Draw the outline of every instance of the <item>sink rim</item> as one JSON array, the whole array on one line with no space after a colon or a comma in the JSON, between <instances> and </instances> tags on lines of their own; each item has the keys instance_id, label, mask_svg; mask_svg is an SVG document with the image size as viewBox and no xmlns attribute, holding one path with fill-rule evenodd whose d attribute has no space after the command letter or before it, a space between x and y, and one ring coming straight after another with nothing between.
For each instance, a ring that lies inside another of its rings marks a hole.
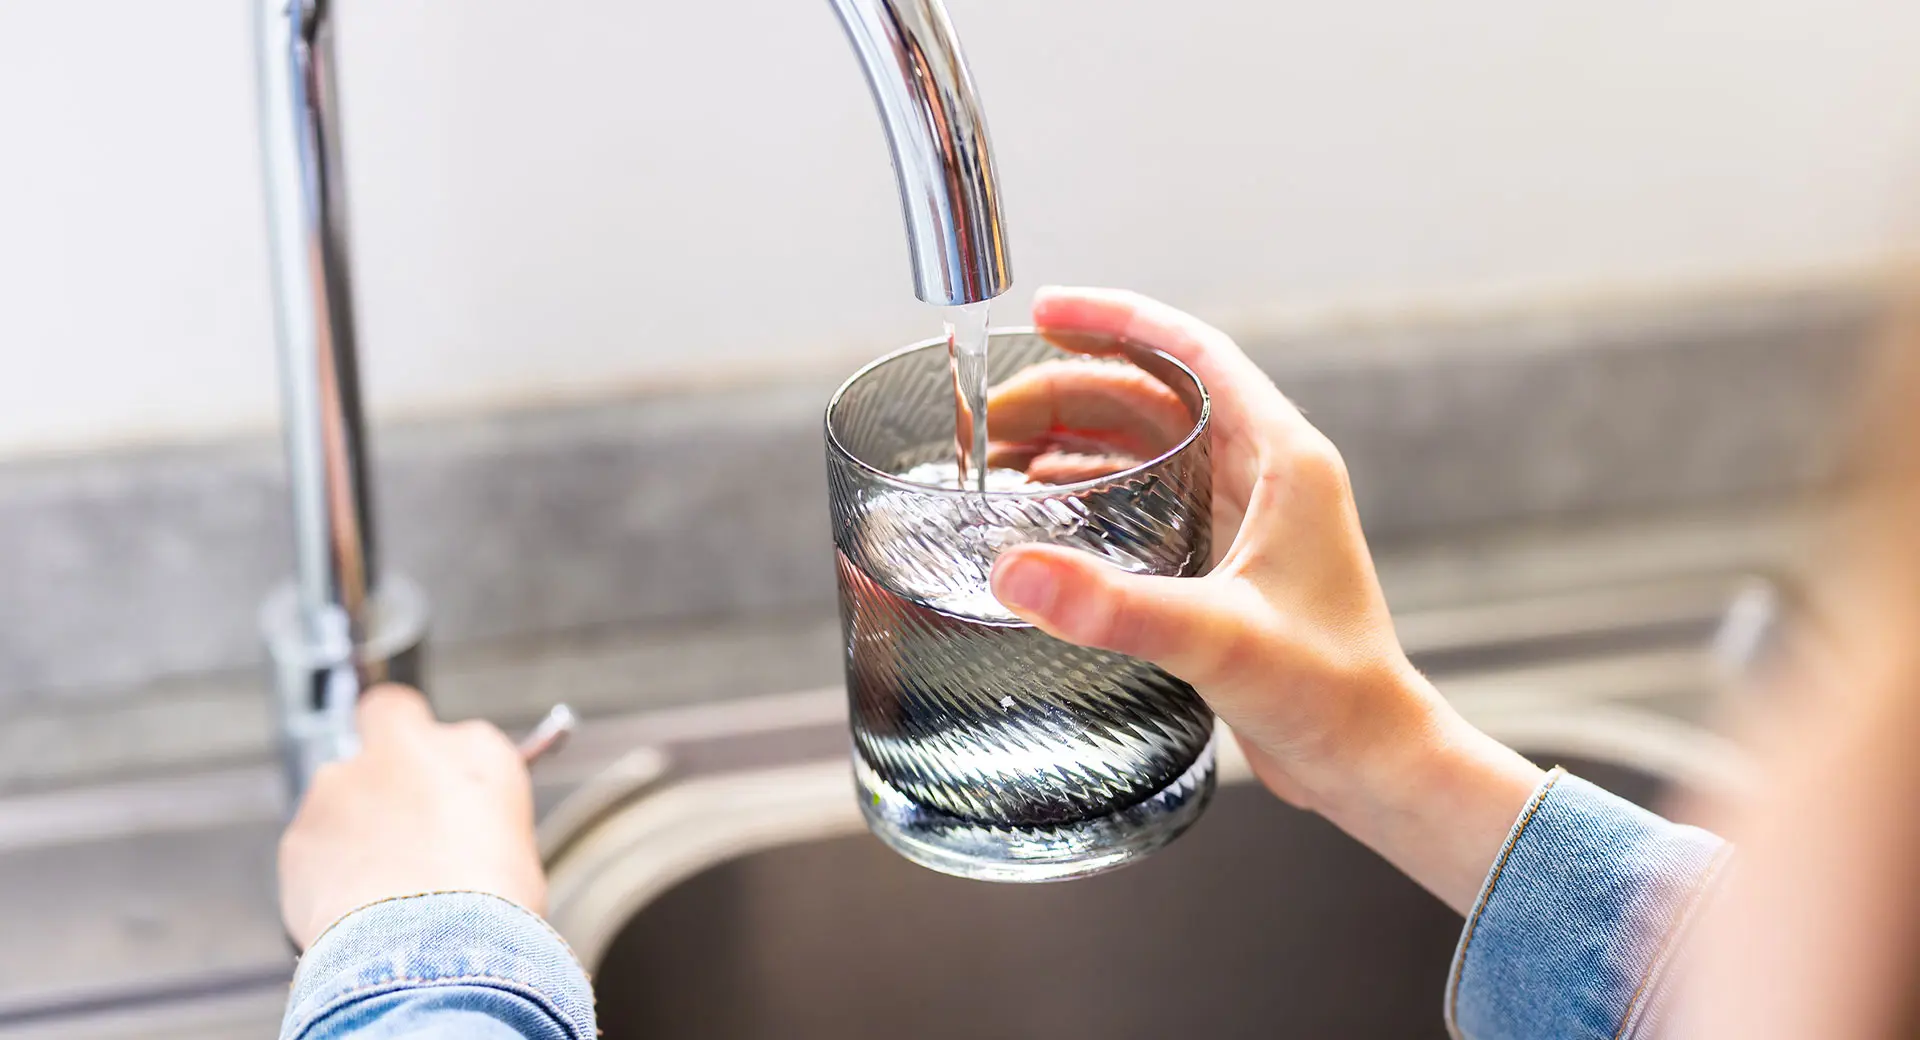
<instances>
[{"instance_id":1,"label":"sink rim","mask_svg":"<svg viewBox=\"0 0 1920 1040\"><path fill-rule=\"evenodd\" d=\"M670 765L642 778L618 796L597 793L604 807L574 834L543 836L557 850L549 860L549 920L590 970L597 970L614 940L644 908L681 883L726 862L779 847L867 833L855 795L850 760L844 755L813 756L772 766L676 776ZM1497 686L1473 690L1466 682L1449 698L1469 721L1504 742L1531 753L1568 756L1637 770L1680 787L1719 795L1740 790L1750 782L1750 764L1730 740L1699 725L1656 711L1599 698L1543 703ZM1257 781L1229 727L1217 723L1217 781L1222 787ZM1624 662L1631 668L1668 672L1679 662L1655 653ZM813 696L843 696L836 690L824 690ZM833 724L844 732L844 712ZM1619 661L1586 664L1592 670Z\"/></svg>"}]
</instances>

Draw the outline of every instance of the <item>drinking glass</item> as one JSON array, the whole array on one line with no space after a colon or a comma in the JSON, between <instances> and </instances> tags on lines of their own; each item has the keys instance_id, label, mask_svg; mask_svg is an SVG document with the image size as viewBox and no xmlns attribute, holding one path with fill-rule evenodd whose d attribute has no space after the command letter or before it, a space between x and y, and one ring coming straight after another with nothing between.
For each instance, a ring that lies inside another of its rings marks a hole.
<instances>
[{"instance_id":1,"label":"drinking glass","mask_svg":"<svg viewBox=\"0 0 1920 1040\"><path fill-rule=\"evenodd\" d=\"M1019 619L992 597L988 578L996 555L1012 545L1043 542L1086 550L1127 571L1172 576L1200 575L1208 563L1211 522L1208 404L1205 388L1189 369L1166 354L1118 341L1098 356L1066 352L1030 330L996 330L989 339L988 376L996 386L1034 365L1131 366L1171 391L1192 427L1169 451L1109 475L1061 485L1032 485L1016 470L997 471L986 492L915 478L954 459L955 397L945 339L911 346L867 365L835 392L826 412L830 493L857 787L861 808L873 832L905 857L944 873L993 881L1048 881L1088 875L1127 863L1171 841L1200 815L1214 787L1214 717L1189 684L1142 660L1061 642Z\"/></svg>"}]
</instances>

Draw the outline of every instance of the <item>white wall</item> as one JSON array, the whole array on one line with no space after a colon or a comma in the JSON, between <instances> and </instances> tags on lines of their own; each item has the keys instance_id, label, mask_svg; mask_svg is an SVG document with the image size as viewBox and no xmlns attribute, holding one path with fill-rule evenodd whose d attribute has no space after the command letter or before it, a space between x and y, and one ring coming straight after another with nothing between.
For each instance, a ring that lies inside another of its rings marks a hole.
<instances>
[{"instance_id":1,"label":"white wall","mask_svg":"<svg viewBox=\"0 0 1920 1040\"><path fill-rule=\"evenodd\" d=\"M1920 5L1907 0L1204 0L950 0L989 107L1008 194L1018 299L1045 280L1127 284L1215 313L1291 296L1412 291L1495 282L1585 283L1847 262L1901 243L1903 200L1918 201ZM367 368L375 407L388 414L607 392L732 374L754 364L837 365L938 329L911 296L885 147L849 51L822 0L707 0L676 4L575 0L342 0L345 100ZM246 0L0 0L0 454L266 426L274 413Z\"/></svg>"}]
</instances>

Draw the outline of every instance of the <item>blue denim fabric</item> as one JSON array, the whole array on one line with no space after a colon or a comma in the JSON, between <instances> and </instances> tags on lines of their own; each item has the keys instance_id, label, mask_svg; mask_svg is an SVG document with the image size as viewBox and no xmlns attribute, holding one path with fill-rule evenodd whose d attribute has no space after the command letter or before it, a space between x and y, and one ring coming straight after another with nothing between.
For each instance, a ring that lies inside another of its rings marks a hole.
<instances>
[{"instance_id":1,"label":"blue denim fabric","mask_svg":"<svg viewBox=\"0 0 1920 1040\"><path fill-rule=\"evenodd\" d=\"M281 1032L282 1040L590 1040L596 1036L592 993L586 974L563 940L540 918L511 902L479 893L449 891L380 902L351 913L318 938L299 963Z\"/></svg>"},{"instance_id":2,"label":"blue denim fabric","mask_svg":"<svg viewBox=\"0 0 1920 1040\"><path fill-rule=\"evenodd\" d=\"M1448 984L1445 1016L1453 1036L1467 1040L1622 1040L1645 1034L1667 960L1698 902L1727 858L1728 845L1705 831L1672 823L1557 769L1549 774L1516 822L1467 919Z\"/></svg>"}]
</instances>

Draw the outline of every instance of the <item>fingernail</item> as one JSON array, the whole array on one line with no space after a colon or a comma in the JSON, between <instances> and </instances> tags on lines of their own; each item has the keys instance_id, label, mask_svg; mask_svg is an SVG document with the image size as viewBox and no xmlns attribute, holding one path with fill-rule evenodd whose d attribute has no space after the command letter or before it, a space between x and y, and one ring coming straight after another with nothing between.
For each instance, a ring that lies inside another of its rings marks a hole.
<instances>
[{"instance_id":1,"label":"fingernail","mask_svg":"<svg viewBox=\"0 0 1920 1040\"><path fill-rule=\"evenodd\" d=\"M1059 591L1059 584L1052 567L1043 561L1026 557L1016 557L1002 561L994 570L992 585L996 597L1010 609L1044 615L1053 607Z\"/></svg>"}]
</instances>

